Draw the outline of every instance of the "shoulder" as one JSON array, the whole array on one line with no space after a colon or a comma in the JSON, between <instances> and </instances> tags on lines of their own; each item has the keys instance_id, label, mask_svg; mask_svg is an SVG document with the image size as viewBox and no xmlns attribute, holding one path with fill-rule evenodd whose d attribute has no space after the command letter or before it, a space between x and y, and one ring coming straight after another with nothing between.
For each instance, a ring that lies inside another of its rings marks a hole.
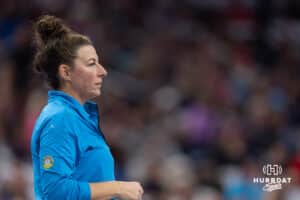
<instances>
[{"instance_id":1,"label":"shoulder","mask_svg":"<svg viewBox=\"0 0 300 200\"><path fill-rule=\"evenodd\" d=\"M44 130L53 127L60 128L58 129L65 130L71 128L73 124L76 124L76 118L69 108L65 106L61 105L57 103L50 103L45 106L37 120L36 124L36 128L40 130Z\"/></svg>"},{"instance_id":2,"label":"shoulder","mask_svg":"<svg viewBox=\"0 0 300 200\"><path fill-rule=\"evenodd\" d=\"M51 102L53 103L48 103L43 109L40 116L46 119L56 120L61 121L61 120L70 119L68 120L74 119L74 115L71 109L63 104L59 102Z\"/></svg>"}]
</instances>

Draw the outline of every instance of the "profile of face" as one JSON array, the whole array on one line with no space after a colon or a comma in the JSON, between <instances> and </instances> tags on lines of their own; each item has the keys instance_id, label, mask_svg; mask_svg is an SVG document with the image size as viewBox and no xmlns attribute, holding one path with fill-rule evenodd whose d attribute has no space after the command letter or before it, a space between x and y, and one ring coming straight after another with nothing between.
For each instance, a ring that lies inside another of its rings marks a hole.
<instances>
[{"instance_id":1,"label":"profile of face","mask_svg":"<svg viewBox=\"0 0 300 200\"><path fill-rule=\"evenodd\" d=\"M89 99L99 96L101 94L101 90L103 79L107 74L107 72L103 66L99 62L99 58L95 49L92 45L84 45L77 50L77 56L74 61L74 66L68 70L67 77L67 85L66 89L82 103Z\"/></svg>"}]
</instances>

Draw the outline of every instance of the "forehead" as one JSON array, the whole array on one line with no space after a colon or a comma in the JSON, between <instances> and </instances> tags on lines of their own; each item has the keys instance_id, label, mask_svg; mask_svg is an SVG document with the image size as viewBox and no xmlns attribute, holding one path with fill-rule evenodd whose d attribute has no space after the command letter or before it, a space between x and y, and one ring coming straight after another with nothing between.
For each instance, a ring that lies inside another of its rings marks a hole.
<instances>
[{"instance_id":1,"label":"forehead","mask_svg":"<svg viewBox=\"0 0 300 200\"><path fill-rule=\"evenodd\" d=\"M97 53L95 49L92 45L85 45L81 47L77 50L77 56L82 59L96 58L98 57Z\"/></svg>"}]
</instances>

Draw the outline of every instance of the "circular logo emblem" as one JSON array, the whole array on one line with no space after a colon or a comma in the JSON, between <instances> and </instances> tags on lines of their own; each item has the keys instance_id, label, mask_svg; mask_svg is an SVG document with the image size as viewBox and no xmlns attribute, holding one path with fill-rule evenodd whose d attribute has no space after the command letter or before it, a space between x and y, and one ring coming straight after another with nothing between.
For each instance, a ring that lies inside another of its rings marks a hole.
<instances>
[{"instance_id":1,"label":"circular logo emblem","mask_svg":"<svg viewBox=\"0 0 300 200\"><path fill-rule=\"evenodd\" d=\"M48 169L52 167L54 162L53 158L50 156L45 156L43 160L43 167L44 169Z\"/></svg>"}]
</instances>

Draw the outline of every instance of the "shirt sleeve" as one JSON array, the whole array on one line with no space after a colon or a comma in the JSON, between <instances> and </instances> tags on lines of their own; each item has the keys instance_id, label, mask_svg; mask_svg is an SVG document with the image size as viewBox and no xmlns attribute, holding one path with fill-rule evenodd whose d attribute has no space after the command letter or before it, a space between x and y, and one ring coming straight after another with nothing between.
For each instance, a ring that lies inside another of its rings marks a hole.
<instances>
[{"instance_id":1,"label":"shirt sleeve","mask_svg":"<svg viewBox=\"0 0 300 200\"><path fill-rule=\"evenodd\" d=\"M75 166L77 154L76 141L75 135L72 134L69 128L63 115L58 115L53 117L48 121L41 134L40 141L40 150L39 154L40 160L40 178L39 183L41 187L43 193L46 199L52 200L56 199L79 200L90 200L91 198L89 183L87 182L82 182L72 179L72 174Z\"/></svg>"}]
</instances>

